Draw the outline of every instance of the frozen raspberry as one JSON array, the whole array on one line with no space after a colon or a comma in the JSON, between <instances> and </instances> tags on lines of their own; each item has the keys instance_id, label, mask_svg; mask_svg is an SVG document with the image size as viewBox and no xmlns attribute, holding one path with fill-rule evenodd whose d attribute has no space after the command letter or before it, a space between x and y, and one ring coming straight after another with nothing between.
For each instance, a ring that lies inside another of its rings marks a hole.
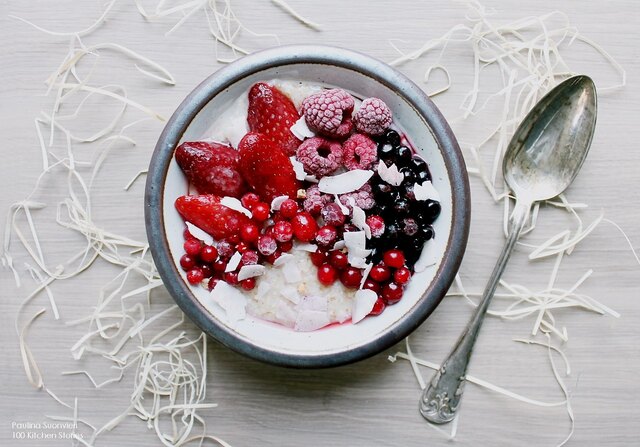
<instances>
[{"instance_id":1,"label":"frozen raspberry","mask_svg":"<svg viewBox=\"0 0 640 447\"><path fill-rule=\"evenodd\" d=\"M377 161L377 144L370 138L362 134L354 134L344 143L343 148L344 153L343 160L344 165L350 170L361 169L365 170L370 169L373 164Z\"/></svg>"},{"instance_id":2,"label":"frozen raspberry","mask_svg":"<svg viewBox=\"0 0 640 447\"><path fill-rule=\"evenodd\" d=\"M370 228L372 237L376 238L380 237L384 234L385 228L385 224L383 218L377 215L371 215L366 218L366 223Z\"/></svg>"},{"instance_id":3,"label":"frozen raspberry","mask_svg":"<svg viewBox=\"0 0 640 447\"><path fill-rule=\"evenodd\" d=\"M321 193L317 185L315 185L306 190L306 197L303 203L304 210L315 216L319 215L320 212L324 205L330 202L333 199L329 196Z\"/></svg>"},{"instance_id":4,"label":"frozen raspberry","mask_svg":"<svg viewBox=\"0 0 640 447\"><path fill-rule=\"evenodd\" d=\"M298 161L302 163L307 173L314 175L319 178L331 173L341 166L343 155L343 151L340 143L319 137L314 137L304 141L297 149L296 154Z\"/></svg>"},{"instance_id":5,"label":"frozen raspberry","mask_svg":"<svg viewBox=\"0 0 640 447\"><path fill-rule=\"evenodd\" d=\"M257 246L260 253L266 256L273 254L278 248L276 240L272 237L268 235L262 235L258 240Z\"/></svg>"},{"instance_id":6,"label":"frozen raspberry","mask_svg":"<svg viewBox=\"0 0 640 447\"><path fill-rule=\"evenodd\" d=\"M364 210L368 210L372 208L375 204L375 200L373 196L371 186L367 183L361 188L357 191L350 193L344 194L339 196L340 202L350 210L351 212L352 208L351 202L354 201L356 206L360 207Z\"/></svg>"},{"instance_id":7,"label":"frozen raspberry","mask_svg":"<svg viewBox=\"0 0 640 447\"><path fill-rule=\"evenodd\" d=\"M259 258L259 256L257 252L253 250L248 250L243 253L241 259L241 265L253 265L258 264Z\"/></svg>"},{"instance_id":8,"label":"frozen raspberry","mask_svg":"<svg viewBox=\"0 0 640 447\"><path fill-rule=\"evenodd\" d=\"M309 96L302 102L302 110L308 127L314 131L328 136L343 137L347 135L353 127L353 123L351 122L350 115L354 107L354 99L350 94L341 89L331 89L319 92Z\"/></svg>"},{"instance_id":9,"label":"frozen raspberry","mask_svg":"<svg viewBox=\"0 0 640 447\"><path fill-rule=\"evenodd\" d=\"M339 205L335 202L332 202L325 204L321 211L321 215L326 225L331 225L335 227L338 227L343 225L345 221L345 216L342 211Z\"/></svg>"},{"instance_id":10,"label":"frozen raspberry","mask_svg":"<svg viewBox=\"0 0 640 447\"><path fill-rule=\"evenodd\" d=\"M382 135L392 122L392 113L388 106L381 100L377 98L368 98L363 101L358 111L355 113L354 118L355 126L358 131L371 135Z\"/></svg>"},{"instance_id":11,"label":"frozen raspberry","mask_svg":"<svg viewBox=\"0 0 640 447\"><path fill-rule=\"evenodd\" d=\"M336 228L330 225L325 225L318 230L316 234L315 239L318 245L325 247L333 245L336 240L337 236L337 232Z\"/></svg>"}]
</instances>

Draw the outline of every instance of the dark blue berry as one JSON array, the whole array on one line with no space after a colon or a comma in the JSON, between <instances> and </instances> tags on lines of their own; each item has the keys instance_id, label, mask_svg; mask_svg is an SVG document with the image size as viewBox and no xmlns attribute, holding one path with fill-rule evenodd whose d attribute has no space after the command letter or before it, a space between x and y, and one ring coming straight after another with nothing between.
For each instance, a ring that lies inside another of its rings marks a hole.
<instances>
[{"instance_id":1,"label":"dark blue berry","mask_svg":"<svg viewBox=\"0 0 640 447\"><path fill-rule=\"evenodd\" d=\"M404 176L403 184L408 184L412 185L414 184L416 180L416 176L414 172L409 168L408 167L404 167L399 170L399 172L403 174Z\"/></svg>"},{"instance_id":2,"label":"dark blue berry","mask_svg":"<svg viewBox=\"0 0 640 447\"><path fill-rule=\"evenodd\" d=\"M411 167L416 173L427 170L427 164L420 156L416 155L413 155L411 163Z\"/></svg>"},{"instance_id":3,"label":"dark blue berry","mask_svg":"<svg viewBox=\"0 0 640 447\"><path fill-rule=\"evenodd\" d=\"M406 146L399 146L396 151L396 164L400 167L408 166L411 162L413 154L410 148Z\"/></svg>"},{"instance_id":4,"label":"dark blue berry","mask_svg":"<svg viewBox=\"0 0 640 447\"><path fill-rule=\"evenodd\" d=\"M398 198L400 199L394 201L393 206L394 211L395 211L400 215L406 215L410 210L410 205L408 200L404 198Z\"/></svg>"},{"instance_id":5,"label":"dark blue berry","mask_svg":"<svg viewBox=\"0 0 640 447\"><path fill-rule=\"evenodd\" d=\"M382 142L378 144L377 153L378 157L384 161L391 161L395 159L396 155L396 151L393 145L388 143Z\"/></svg>"},{"instance_id":6,"label":"dark blue berry","mask_svg":"<svg viewBox=\"0 0 640 447\"><path fill-rule=\"evenodd\" d=\"M400 136L397 131L396 131L392 129L388 129L384 134L384 141L392 145L393 146L399 146L401 142L401 140Z\"/></svg>"},{"instance_id":7,"label":"dark blue berry","mask_svg":"<svg viewBox=\"0 0 640 447\"><path fill-rule=\"evenodd\" d=\"M402 231L406 236L411 237L417 234L419 230L419 226L417 222L414 218L404 218L401 222L401 227Z\"/></svg>"}]
</instances>

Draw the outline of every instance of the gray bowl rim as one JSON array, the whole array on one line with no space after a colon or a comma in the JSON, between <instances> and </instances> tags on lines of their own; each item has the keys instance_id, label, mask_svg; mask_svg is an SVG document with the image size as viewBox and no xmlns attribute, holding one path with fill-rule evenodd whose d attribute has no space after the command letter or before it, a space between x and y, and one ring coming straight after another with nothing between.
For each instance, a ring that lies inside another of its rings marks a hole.
<instances>
[{"instance_id":1,"label":"gray bowl rim","mask_svg":"<svg viewBox=\"0 0 640 447\"><path fill-rule=\"evenodd\" d=\"M166 287L183 312L202 330L232 350L254 359L275 365L298 368L326 368L352 363L372 356L392 346L410 334L432 313L443 298L453 281L461 263L467 243L470 221L470 194L469 181L463 157L455 136L437 107L419 87L404 75L385 63L362 53L333 46L305 45L287 45L268 49L245 56L210 75L185 98L168 121L158 140L150 162L145 189L145 224L151 252L159 273ZM338 352L304 355L299 355L262 348L241 337L219 322L201 305L181 278L177 266L171 257L163 221L163 204L164 182L174 151L184 132L204 105L229 86L254 73L280 66L305 63L331 65L355 71L380 83L393 90L412 106L428 124L443 156L452 188L452 225L444 256L432 282L413 308L378 337L364 344Z\"/></svg>"}]
</instances>

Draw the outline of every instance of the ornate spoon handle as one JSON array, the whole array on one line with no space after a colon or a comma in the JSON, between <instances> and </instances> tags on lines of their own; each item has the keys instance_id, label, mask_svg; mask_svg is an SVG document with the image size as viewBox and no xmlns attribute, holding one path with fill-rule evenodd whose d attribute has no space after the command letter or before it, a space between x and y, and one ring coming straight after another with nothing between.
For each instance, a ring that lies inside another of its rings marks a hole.
<instances>
[{"instance_id":1,"label":"ornate spoon handle","mask_svg":"<svg viewBox=\"0 0 640 447\"><path fill-rule=\"evenodd\" d=\"M509 223L510 233L486 287L481 300L474 314L452 350L423 392L420 402L420 412L428 421L439 424L449 422L454 419L462 397L467 369L476 339L492 297L528 215L531 206L530 202L517 201Z\"/></svg>"}]
</instances>

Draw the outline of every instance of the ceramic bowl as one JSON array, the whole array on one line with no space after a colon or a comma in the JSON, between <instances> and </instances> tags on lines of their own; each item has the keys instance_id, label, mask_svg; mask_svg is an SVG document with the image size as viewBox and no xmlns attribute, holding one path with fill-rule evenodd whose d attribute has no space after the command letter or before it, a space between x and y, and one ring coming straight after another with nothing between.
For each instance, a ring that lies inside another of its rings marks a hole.
<instances>
[{"instance_id":1,"label":"ceramic bowl","mask_svg":"<svg viewBox=\"0 0 640 447\"><path fill-rule=\"evenodd\" d=\"M157 143L148 172L145 201L146 227L152 255L165 285L181 309L205 332L233 350L262 361L285 366L305 368L329 367L349 363L374 355L400 341L420 325L434 310L449 288L460 265L467 242L470 213L469 185L464 161L454 135L442 115L422 90L405 76L382 62L362 54L339 48L319 46L286 46L267 50L244 57L213 74L191 92L169 120ZM187 182L172 154L180 142L205 138L214 117L256 82L277 79L310 81L343 88L362 98L374 96L382 99L392 109L394 120L405 132L420 155L427 161L434 185L441 197L442 213L434 224L435 238L428 242L433 265L413 277L400 302L387 308L382 315L365 319L357 324L337 324L311 332L296 332L283 326L250 317L231 324L222 309L203 305L208 292L203 288L189 286L178 262L182 252L184 223L174 207L174 200L187 192Z\"/></svg>"}]
</instances>

